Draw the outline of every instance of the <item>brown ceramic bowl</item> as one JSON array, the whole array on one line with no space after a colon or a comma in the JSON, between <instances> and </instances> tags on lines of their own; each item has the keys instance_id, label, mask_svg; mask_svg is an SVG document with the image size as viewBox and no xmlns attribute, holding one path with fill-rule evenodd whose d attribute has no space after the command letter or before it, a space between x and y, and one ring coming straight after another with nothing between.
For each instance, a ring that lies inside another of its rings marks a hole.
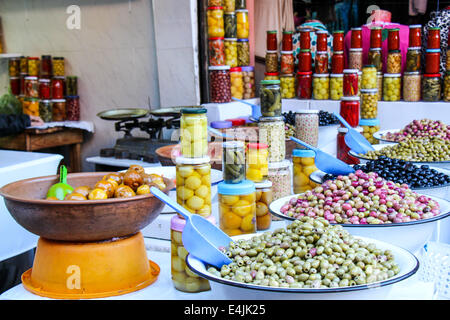
<instances>
[{"instance_id":1,"label":"brown ceramic bowl","mask_svg":"<svg viewBox=\"0 0 450 320\"><path fill-rule=\"evenodd\" d=\"M106 240L134 234L150 224L160 213L165 204L151 194L125 198L112 198L104 200L69 201L45 200L48 188L59 181L59 175L53 175L22 180L5 185L0 190L0 195L4 197L5 204L13 218L23 227L30 232L45 238L53 240L82 242ZM92 172L88 173L80 173L68 174L67 181L72 187L85 186L94 186L107 172ZM170 179L164 178L166 185L165 193L174 188L174 184Z\"/></svg>"}]
</instances>

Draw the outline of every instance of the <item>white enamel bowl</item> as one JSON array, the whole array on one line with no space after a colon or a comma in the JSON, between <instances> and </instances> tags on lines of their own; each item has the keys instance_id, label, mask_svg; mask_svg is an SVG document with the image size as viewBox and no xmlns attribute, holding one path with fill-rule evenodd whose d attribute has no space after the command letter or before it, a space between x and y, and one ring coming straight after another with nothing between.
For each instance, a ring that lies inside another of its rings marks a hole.
<instances>
[{"instance_id":1,"label":"white enamel bowl","mask_svg":"<svg viewBox=\"0 0 450 320\"><path fill-rule=\"evenodd\" d=\"M389 129L387 130L382 130L374 133L373 136L376 139L382 142L393 143L397 143L394 141L388 140L383 138L383 136L387 134L388 132L392 133L396 133L402 130L400 129Z\"/></svg>"}]
</instances>

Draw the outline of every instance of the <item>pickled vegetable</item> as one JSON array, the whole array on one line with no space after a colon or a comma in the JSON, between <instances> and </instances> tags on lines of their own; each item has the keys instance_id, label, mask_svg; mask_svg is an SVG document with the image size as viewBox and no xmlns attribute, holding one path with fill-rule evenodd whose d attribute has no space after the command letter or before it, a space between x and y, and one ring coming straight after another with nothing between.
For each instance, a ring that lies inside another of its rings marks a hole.
<instances>
[{"instance_id":1,"label":"pickled vegetable","mask_svg":"<svg viewBox=\"0 0 450 320\"><path fill-rule=\"evenodd\" d=\"M330 96L331 100L340 100L340 99L343 95L343 74L331 74L330 77Z\"/></svg>"},{"instance_id":2,"label":"pickled vegetable","mask_svg":"<svg viewBox=\"0 0 450 320\"><path fill-rule=\"evenodd\" d=\"M224 40L225 54L225 64L231 67L235 67L238 66L238 62L237 43L237 39L235 38L225 38Z\"/></svg>"},{"instance_id":3,"label":"pickled vegetable","mask_svg":"<svg viewBox=\"0 0 450 320\"><path fill-rule=\"evenodd\" d=\"M245 9L238 9L240 10L236 10L236 14L237 32L237 38L242 39L248 39L249 37L249 28L248 11Z\"/></svg>"},{"instance_id":4,"label":"pickled vegetable","mask_svg":"<svg viewBox=\"0 0 450 320\"><path fill-rule=\"evenodd\" d=\"M39 105L39 115L44 122L52 122L52 108L51 101L49 100L40 100Z\"/></svg>"},{"instance_id":5,"label":"pickled vegetable","mask_svg":"<svg viewBox=\"0 0 450 320\"><path fill-rule=\"evenodd\" d=\"M364 66L362 70L361 89L373 89L377 88L377 70L375 66L367 65L369 66Z\"/></svg>"},{"instance_id":6,"label":"pickled vegetable","mask_svg":"<svg viewBox=\"0 0 450 320\"><path fill-rule=\"evenodd\" d=\"M254 67L252 66L245 66L241 68L243 76L244 86L244 99L248 99L256 97L255 96L255 76Z\"/></svg>"},{"instance_id":7,"label":"pickled vegetable","mask_svg":"<svg viewBox=\"0 0 450 320\"><path fill-rule=\"evenodd\" d=\"M361 92L361 100L360 111L361 119L373 119L377 117L378 113L378 91L375 87L375 89L362 89Z\"/></svg>"},{"instance_id":8,"label":"pickled vegetable","mask_svg":"<svg viewBox=\"0 0 450 320\"><path fill-rule=\"evenodd\" d=\"M370 49L369 53L368 54L368 62L370 65L374 65L377 69L377 71L382 71L383 64L382 63L382 53L381 49Z\"/></svg>"},{"instance_id":9,"label":"pickled vegetable","mask_svg":"<svg viewBox=\"0 0 450 320\"><path fill-rule=\"evenodd\" d=\"M223 143L223 157L222 162L223 180L227 183L239 183L245 179L245 155L244 146L243 142L233 141Z\"/></svg>"},{"instance_id":10,"label":"pickled vegetable","mask_svg":"<svg viewBox=\"0 0 450 320\"><path fill-rule=\"evenodd\" d=\"M406 61L406 71L408 72L412 72L421 71L421 48L419 47L410 47L407 52Z\"/></svg>"},{"instance_id":11,"label":"pickled vegetable","mask_svg":"<svg viewBox=\"0 0 450 320\"><path fill-rule=\"evenodd\" d=\"M208 147L207 142L207 124L206 109L202 108L187 108L182 110L182 115L180 123L180 127L181 131L180 136L181 152L184 157L193 158L201 158L207 156Z\"/></svg>"},{"instance_id":12,"label":"pickled vegetable","mask_svg":"<svg viewBox=\"0 0 450 320\"><path fill-rule=\"evenodd\" d=\"M208 35L210 37L224 37L225 35L224 24L224 20L222 7L209 7L207 11L207 15Z\"/></svg>"},{"instance_id":13,"label":"pickled vegetable","mask_svg":"<svg viewBox=\"0 0 450 320\"><path fill-rule=\"evenodd\" d=\"M419 101L421 98L421 76L419 72L405 72L403 78L403 97L404 101L412 102Z\"/></svg>"},{"instance_id":14,"label":"pickled vegetable","mask_svg":"<svg viewBox=\"0 0 450 320\"><path fill-rule=\"evenodd\" d=\"M386 101L398 101L400 100L401 92L401 75L399 74L384 74L383 85L383 100Z\"/></svg>"},{"instance_id":15,"label":"pickled vegetable","mask_svg":"<svg viewBox=\"0 0 450 320\"><path fill-rule=\"evenodd\" d=\"M260 143L268 145L268 162L279 162L285 159L286 152L285 149L286 144L285 139L285 125L283 117L261 117L258 122L259 134L259 139Z\"/></svg>"},{"instance_id":16,"label":"pickled vegetable","mask_svg":"<svg viewBox=\"0 0 450 320\"><path fill-rule=\"evenodd\" d=\"M372 135L380 130L380 123L379 119L361 119L359 123L360 127L362 127L362 133L365 138L372 144L378 144L378 140Z\"/></svg>"},{"instance_id":17,"label":"pickled vegetable","mask_svg":"<svg viewBox=\"0 0 450 320\"><path fill-rule=\"evenodd\" d=\"M247 145L246 160L246 178L254 182L260 182L264 181L267 177L268 173L268 145L260 143L250 143Z\"/></svg>"},{"instance_id":18,"label":"pickled vegetable","mask_svg":"<svg viewBox=\"0 0 450 320\"><path fill-rule=\"evenodd\" d=\"M266 117L281 116L281 103L280 80L262 80L260 83L260 100L261 112L262 116Z\"/></svg>"},{"instance_id":19,"label":"pickled vegetable","mask_svg":"<svg viewBox=\"0 0 450 320\"><path fill-rule=\"evenodd\" d=\"M422 89L422 99L425 101L439 101L441 97L441 89L440 74L427 74L423 76Z\"/></svg>"},{"instance_id":20,"label":"pickled vegetable","mask_svg":"<svg viewBox=\"0 0 450 320\"><path fill-rule=\"evenodd\" d=\"M271 73L278 72L278 56L277 51L268 51L266 52L265 63L265 67L266 73Z\"/></svg>"},{"instance_id":21,"label":"pickled vegetable","mask_svg":"<svg viewBox=\"0 0 450 320\"><path fill-rule=\"evenodd\" d=\"M444 78L443 98L443 100L447 102L450 101L450 73L448 72L447 72Z\"/></svg>"},{"instance_id":22,"label":"pickled vegetable","mask_svg":"<svg viewBox=\"0 0 450 320\"><path fill-rule=\"evenodd\" d=\"M280 79L281 93L281 97L284 99L290 99L295 98L296 94L295 87L295 78L293 74L292 74L281 75Z\"/></svg>"},{"instance_id":23,"label":"pickled vegetable","mask_svg":"<svg viewBox=\"0 0 450 320\"><path fill-rule=\"evenodd\" d=\"M250 63L250 50L249 43L248 39L238 39L237 42L237 58L238 66L248 66Z\"/></svg>"},{"instance_id":24,"label":"pickled vegetable","mask_svg":"<svg viewBox=\"0 0 450 320\"><path fill-rule=\"evenodd\" d=\"M386 70L388 74L389 73L393 74L397 73L401 73L401 67L402 56L400 50L396 50L388 53Z\"/></svg>"},{"instance_id":25,"label":"pickled vegetable","mask_svg":"<svg viewBox=\"0 0 450 320\"><path fill-rule=\"evenodd\" d=\"M294 194L302 193L314 188L318 185L310 180L309 176L314 172L318 170L315 164L315 155L314 151L308 150L301 150L297 149L293 151L293 155L292 159L293 163L293 190Z\"/></svg>"},{"instance_id":26,"label":"pickled vegetable","mask_svg":"<svg viewBox=\"0 0 450 320\"><path fill-rule=\"evenodd\" d=\"M224 17L225 38L237 38L237 32L236 17L234 12L225 12Z\"/></svg>"},{"instance_id":27,"label":"pickled vegetable","mask_svg":"<svg viewBox=\"0 0 450 320\"><path fill-rule=\"evenodd\" d=\"M329 99L329 75L327 74L314 74L313 77L313 95L314 99L319 100L324 100Z\"/></svg>"},{"instance_id":28,"label":"pickled vegetable","mask_svg":"<svg viewBox=\"0 0 450 320\"><path fill-rule=\"evenodd\" d=\"M210 38L208 41L209 63L209 65L213 66L217 66L224 65L225 63L225 58L224 39L222 38Z\"/></svg>"},{"instance_id":29,"label":"pickled vegetable","mask_svg":"<svg viewBox=\"0 0 450 320\"><path fill-rule=\"evenodd\" d=\"M265 182L255 184L256 192L256 218L257 230L266 230L270 228L272 219L271 214L269 210L269 206L273 199L272 184L269 180Z\"/></svg>"},{"instance_id":30,"label":"pickled vegetable","mask_svg":"<svg viewBox=\"0 0 450 320\"><path fill-rule=\"evenodd\" d=\"M235 67L230 69L231 92L231 96L238 99L242 99L243 98L244 90L244 86L242 72L240 67Z\"/></svg>"}]
</instances>

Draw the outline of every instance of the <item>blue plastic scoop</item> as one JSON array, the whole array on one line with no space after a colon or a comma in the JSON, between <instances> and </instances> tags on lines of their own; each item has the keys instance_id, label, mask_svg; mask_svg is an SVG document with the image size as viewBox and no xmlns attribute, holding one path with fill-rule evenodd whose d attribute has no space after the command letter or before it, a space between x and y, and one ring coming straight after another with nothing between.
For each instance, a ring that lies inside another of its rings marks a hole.
<instances>
[{"instance_id":1,"label":"blue plastic scoop","mask_svg":"<svg viewBox=\"0 0 450 320\"><path fill-rule=\"evenodd\" d=\"M339 114L332 112L348 130L344 138L345 141L348 147L356 153L359 154L364 154L369 151L373 151L374 149L370 142L361 134L359 132L349 125L347 121Z\"/></svg>"},{"instance_id":2,"label":"blue plastic scoop","mask_svg":"<svg viewBox=\"0 0 450 320\"><path fill-rule=\"evenodd\" d=\"M186 221L186 224L182 233L182 240L184 246L188 252L204 262L219 268L223 265L231 263L233 261L221 251L217 248L223 247L227 248L233 240L226 234L206 219L199 215L192 214L164 193L155 187L151 187L150 190L153 195L176 211L182 215Z\"/></svg>"},{"instance_id":3,"label":"blue plastic scoop","mask_svg":"<svg viewBox=\"0 0 450 320\"><path fill-rule=\"evenodd\" d=\"M242 103L246 104L252 107L252 115L251 117L257 121L262 115L261 112L261 107L257 105L253 104L243 100L232 97L232 100L238 101Z\"/></svg>"},{"instance_id":4,"label":"blue plastic scoop","mask_svg":"<svg viewBox=\"0 0 450 320\"><path fill-rule=\"evenodd\" d=\"M340 160L319 149L308 144L294 137L290 137L291 140L305 147L314 151L315 153L315 164L317 168L326 173L337 175L346 175L355 171L351 166Z\"/></svg>"}]
</instances>

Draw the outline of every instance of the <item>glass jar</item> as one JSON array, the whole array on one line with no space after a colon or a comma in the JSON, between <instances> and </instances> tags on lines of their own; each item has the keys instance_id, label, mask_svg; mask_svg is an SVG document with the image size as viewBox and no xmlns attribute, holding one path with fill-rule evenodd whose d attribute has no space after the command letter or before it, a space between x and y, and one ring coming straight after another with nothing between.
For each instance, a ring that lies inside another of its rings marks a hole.
<instances>
[{"instance_id":1,"label":"glass jar","mask_svg":"<svg viewBox=\"0 0 450 320\"><path fill-rule=\"evenodd\" d=\"M218 6L223 6L223 1L221 0L208 0L208 5L209 7Z\"/></svg>"},{"instance_id":2,"label":"glass jar","mask_svg":"<svg viewBox=\"0 0 450 320\"><path fill-rule=\"evenodd\" d=\"M319 100L325 100L329 99L329 74L315 74L317 73L313 74L313 95L314 99Z\"/></svg>"},{"instance_id":3,"label":"glass jar","mask_svg":"<svg viewBox=\"0 0 450 320\"><path fill-rule=\"evenodd\" d=\"M295 118L295 134L296 138L316 148L318 144L319 134L319 110L306 109L304 110L297 110ZM300 149L305 149L305 147L298 145L297 147Z\"/></svg>"},{"instance_id":4,"label":"glass jar","mask_svg":"<svg viewBox=\"0 0 450 320\"><path fill-rule=\"evenodd\" d=\"M332 74L334 73L330 74L330 99L333 100L340 100L340 99L343 95L343 74Z\"/></svg>"},{"instance_id":5,"label":"glass jar","mask_svg":"<svg viewBox=\"0 0 450 320\"><path fill-rule=\"evenodd\" d=\"M176 189L177 203L193 214L198 214L204 217L211 216L211 166L209 157L197 158L195 159L183 157L177 157L175 162L176 164ZM180 217L183 217L179 214Z\"/></svg>"},{"instance_id":6,"label":"glass jar","mask_svg":"<svg viewBox=\"0 0 450 320\"><path fill-rule=\"evenodd\" d=\"M225 65L227 65L230 67L234 67L238 66L237 53L237 39L235 38L226 38L224 39L225 57Z\"/></svg>"},{"instance_id":7,"label":"glass jar","mask_svg":"<svg viewBox=\"0 0 450 320\"><path fill-rule=\"evenodd\" d=\"M326 51L317 51L315 55L315 59L314 68L316 74L327 74L328 72L328 52Z\"/></svg>"},{"instance_id":8,"label":"glass jar","mask_svg":"<svg viewBox=\"0 0 450 320\"><path fill-rule=\"evenodd\" d=\"M361 69L363 65L363 49L361 48L350 48L349 51L349 57L348 68L350 69L354 69L361 70Z\"/></svg>"},{"instance_id":9,"label":"glass jar","mask_svg":"<svg viewBox=\"0 0 450 320\"><path fill-rule=\"evenodd\" d=\"M400 51L401 50L392 50L394 51L389 51L387 58L387 64L386 69L387 73L401 73L402 65L402 55Z\"/></svg>"},{"instance_id":10,"label":"glass jar","mask_svg":"<svg viewBox=\"0 0 450 320\"><path fill-rule=\"evenodd\" d=\"M413 72L404 72L403 77L403 99L404 101L413 102L420 101L421 97L421 77L420 72L417 71Z\"/></svg>"},{"instance_id":11,"label":"glass jar","mask_svg":"<svg viewBox=\"0 0 450 320\"><path fill-rule=\"evenodd\" d=\"M234 68L230 68L230 72L231 92L231 96L238 99L242 99L243 97L244 90L243 77L242 72L240 67L232 67Z\"/></svg>"},{"instance_id":12,"label":"glass jar","mask_svg":"<svg viewBox=\"0 0 450 320\"><path fill-rule=\"evenodd\" d=\"M64 57L53 57L52 62L53 75L56 76L65 76L65 61Z\"/></svg>"},{"instance_id":13,"label":"glass jar","mask_svg":"<svg viewBox=\"0 0 450 320\"><path fill-rule=\"evenodd\" d=\"M42 120L47 123L48 122L52 122L52 105L50 100L40 100L39 103L39 115Z\"/></svg>"},{"instance_id":14,"label":"glass jar","mask_svg":"<svg viewBox=\"0 0 450 320\"><path fill-rule=\"evenodd\" d=\"M429 27L431 28L428 28L427 49L440 49L440 28L438 27Z\"/></svg>"},{"instance_id":15,"label":"glass jar","mask_svg":"<svg viewBox=\"0 0 450 320\"><path fill-rule=\"evenodd\" d=\"M370 48L377 48L381 49L382 47L382 28L380 27L374 27L370 28Z\"/></svg>"},{"instance_id":16,"label":"glass jar","mask_svg":"<svg viewBox=\"0 0 450 320\"><path fill-rule=\"evenodd\" d=\"M284 30L282 36L282 51L293 51L293 44L292 39L293 31L288 31Z\"/></svg>"},{"instance_id":17,"label":"glass jar","mask_svg":"<svg viewBox=\"0 0 450 320\"><path fill-rule=\"evenodd\" d=\"M12 77L18 77L20 74L20 58L11 58L8 60L8 64L9 76Z\"/></svg>"},{"instance_id":18,"label":"glass jar","mask_svg":"<svg viewBox=\"0 0 450 320\"><path fill-rule=\"evenodd\" d=\"M292 157L293 167L293 193L298 194L303 193L316 187L318 185L310 180L310 175L314 172L318 170L315 164L315 152L311 150L305 149L294 149Z\"/></svg>"},{"instance_id":19,"label":"glass jar","mask_svg":"<svg viewBox=\"0 0 450 320\"><path fill-rule=\"evenodd\" d=\"M377 68L377 71L382 71L383 66L382 57L382 50L380 49L372 48L369 50L368 57L368 64L373 65Z\"/></svg>"},{"instance_id":20,"label":"glass jar","mask_svg":"<svg viewBox=\"0 0 450 320\"><path fill-rule=\"evenodd\" d=\"M262 80L260 83L260 88L259 92L261 113L263 117L268 117L281 116L282 112L281 97L280 80Z\"/></svg>"},{"instance_id":21,"label":"glass jar","mask_svg":"<svg viewBox=\"0 0 450 320\"><path fill-rule=\"evenodd\" d=\"M39 79L39 98L42 99L47 100L51 99L51 93L50 80L48 79Z\"/></svg>"},{"instance_id":22,"label":"glass jar","mask_svg":"<svg viewBox=\"0 0 450 320\"><path fill-rule=\"evenodd\" d=\"M22 56L19 58L20 62L20 73L23 74L28 74L28 58L24 56Z\"/></svg>"},{"instance_id":23,"label":"glass jar","mask_svg":"<svg viewBox=\"0 0 450 320\"><path fill-rule=\"evenodd\" d=\"M209 64L209 65L213 66L224 65L225 63L225 55L224 42L224 38L219 37L215 37L213 38L209 38L208 41Z\"/></svg>"},{"instance_id":24,"label":"glass jar","mask_svg":"<svg viewBox=\"0 0 450 320\"><path fill-rule=\"evenodd\" d=\"M301 72L311 72L312 70L312 59L311 50L309 49L301 49L298 56L298 71Z\"/></svg>"},{"instance_id":25,"label":"glass jar","mask_svg":"<svg viewBox=\"0 0 450 320\"><path fill-rule=\"evenodd\" d=\"M410 25L409 28L409 47L421 47L422 43L421 32L422 26L420 25ZM415 70L413 71L417 71L419 70Z\"/></svg>"},{"instance_id":26,"label":"glass jar","mask_svg":"<svg viewBox=\"0 0 450 320\"><path fill-rule=\"evenodd\" d=\"M363 128L362 133L365 138L372 144L378 144L378 140L372 135L380 130L380 120L378 119L361 119L359 123L359 126Z\"/></svg>"},{"instance_id":27,"label":"glass jar","mask_svg":"<svg viewBox=\"0 0 450 320\"><path fill-rule=\"evenodd\" d=\"M361 48L362 50L362 28L360 27L354 27L356 28L351 28L351 48Z\"/></svg>"},{"instance_id":28,"label":"glass jar","mask_svg":"<svg viewBox=\"0 0 450 320\"><path fill-rule=\"evenodd\" d=\"M450 72L446 72L445 76L444 77L443 100L447 102L449 102L450 100Z\"/></svg>"},{"instance_id":29,"label":"glass jar","mask_svg":"<svg viewBox=\"0 0 450 320\"><path fill-rule=\"evenodd\" d=\"M423 101L433 102L435 101L439 101L441 97L441 82L440 75L441 74L438 73L434 74L425 74L423 75L422 90L422 97Z\"/></svg>"},{"instance_id":30,"label":"glass jar","mask_svg":"<svg viewBox=\"0 0 450 320\"><path fill-rule=\"evenodd\" d=\"M190 158L205 158L208 154L207 129L207 123L206 108L186 108L181 110L180 131L180 135L181 153L183 157Z\"/></svg>"},{"instance_id":31,"label":"glass jar","mask_svg":"<svg viewBox=\"0 0 450 320\"><path fill-rule=\"evenodd\" d=\"M260 143L247 143L246 162L246 179L255 182L261 182L267 179L268 175L268 155L269 157L268 149L268 145Z\"/></svg>"},{"instance_id":32,"label":"glass jar","mask_svg":"<svg viewBox=\"0 0 450 320\"><path fill-rule=\"evenodd\" d=\"M332 74L342 74L344 69L344 56L343 51L334 51L332 57L331 66L331 70Z\"/></svg>"},{"instance_id":33,"label":"glass jar","mask_svg":"<svg viewBox=\"0 0 450 320\"><path fill-rule=\"evenodd\" d=\"M209 66L210 86L210 102L217 103L223 103L231 101L231 93L230 70L230 66L227 65L223 66Z\"/></svg>"},{"instance_id":34,"label":"glass jar","mask_svg":"<svg viewBox=\"0 0 450 320\"><path fill-rule=\"evenodd\" d=\"M20 74L19 78L20 84L20 95L24 96L25 98L25 90L26 92L25 83L25 78L28 76L25 74Z\"/></svg>"},{"instance_id":35,"label":"glass jar","mask_svg":"<svg viewBox=\"0 0 450 320\"><path fill-rule=\"evenodd\" d=\"M446 67L446 71L450 71L450 48L448 48L446 52L446 59L445 63Z\"/></svg>"},{"instance_id":36,"label":"glass jar","mask_svg":"<svg viewBox=\"0 0 450 320\"><path fill-rule=\"evenodd\" d=\"M362 68L361 90L362 89L376 89L377 87L377 70L375 66L371 65L367 65Z\"/></svg>"},{"instance_id":37,"label":"glass jar","mask_svg":"<svg viewBox=\"0 0 450 320\"><path fill-rule=\"evenodd\" d=\"M383 84L383 100L386 101L399 101L401 97L401 74L389 74L385 73L384 75Z\"/></svg>"},{"instance_id":38,"label":"glass jar","mask_svg":"<svg viewBox=\"0 0 450 320\"><path fill-rule=\"evenodd\" d=\"M66 96L66 120L69 121L79 121L80 119L80 103L79 96Z\"/></svg>"},{"instance_id":39,"label":"glass jar","mask_svg":"<svg viewBox=\"0 0 450 320\"><path fill-rule=\"evenodd\" d=\"M399 50L400 50L400 37L399 32L400 34L400 29L398 28L390 28L392 29L388 29L388 51Z\"/></svg>"},{"instance_id":40,"label":"glass jar","mask_svg":"<svg viewBox=\"0 0 450 320\"><path fill-rule=\"evenodd\" d=\"M345 136L348 131L348 129L344 127L339 127L338 129L337 140L337 159L338 159L350 165L354 164L358 164L360 163L359 159L349 154L350 149L347 145L345 141ZM364 131L361 127L357 127L356 130L361 133Z\"/></svg>"},{"instance_id":41,"label":"glass jar","mask_svg":"<svg viewBox=\"0 0 450 320\"><path fill-rule=\"evenodd\" d=\"M268 146L268 162L278 162L284 160L286 156L286 142L285 131L286 133L284 118L282 117L260 117L258 123L259 138L259 142Z\"/></svg>"},{"instance_id":42,"label":"glass jar","mask_svg":"<svg viewBox=\"0 0 450 320\"><path fill-rule=\"evenodd\" d=\"M234 236L243 234L256 233L256 203L255 184L247 179L238 184L227 184L223 182L218 184L219 211L220 229L230 236Z\"/></svg>"},{"instance_id":43,"label":"glass jar","mask_svg":"<svg viewBox=\"0 0 450 320\"><path fill-rule=\"evenodd\" d=\"M278 55L277 51L266 51L265 64L265 71L268 73L278 72Z\"/></svg>"},{"instance_id":44,"label":"glass jar","mask_svg":"<svg viewBox=\"0 0 450 320\"><path fill-rule=\"evenodd\" d=\"M272 182L268 181L265 181L260 183L255 183L256 195L256 222L258 231L262 230L266 230L270 228L272 219L272 216L269 210L269 206L271 203L273 198L272 189Z\"/></svg>"},{"instance_id":45,"label":"glass jar","mask_svg":"<svg viewBox=\"0 0 450 320\"><path fill-rule=\"evenodd\" d=\"M78 94L78 77L76 76L67 76L66 79L65 83L66 91L66 95L71 96L77 96Z\"/></svg>"},{"instance_id":46,"label":"glass jar","mask_svg":"<svg viewBox=\"0 0 450 320\"><path fill-rule=\"evenodd\" d=\"M343 93L344 97L356 96L358 94L359 88L359 81L358 70L356 69L344 69L343 74L344 74L343 83Z\"/></svg>"},{"instance_id":47,"label":"glass jar","mask_svg":"<svg viewBox=\"0 0 450 320\"><path fill-rule=\"evenodd\" d=\"M301 29L300 32L300 49L311 49L311 35L310 37L311 30L309 29Z\"/></svg>"},{"instance_id":48,"label":"glass jar","mask_svg":"<svg viewBox=\"0 0 450 320\"><path fill-rule=\"evenodd\" d=\"M30 116L40 116L39 111L39 99L37 98L25 97L23 102L22 105L22 113Z\"/></svg>"},{"instance_id":49,"label":"glass jar","mask_svg":"<svg viewBox=\"0 0 450 320\"><path fill-rule=\"evenodd\" d=\"M39 58L37 57L29 57L28 60L28 75L31 76L39 76L40 64Z\"/></svg>"},{"instance_id":50,"label":"glass jar","mask_svg":"<svg viewBox=\"0 0 450 320\"><path fill-rule=\"evenodd\" d=\"M422 71L421 70L421 47L410 47L407 52L406 61L406 66L405 71L410 72Z\"/></svg>"},{"instance_id":51,"label":"glass jar","mask_svg":"<svg viewBox=\"0 0 450 320\"><path fill-rule=\"evenodd\" d=\"M52 68L52 59L50 55L43 55L41 56L40 73L40 77L47 78L51 77L53 73Z\"/></svg>"},{"instance_id":52,"label":"glass jar","mask_svg":"<svg viewBox=\"0 0 450 320\"><path fill-rule=\"evenodd\" d=\"M52 98L55 99L63 99L64 97L64 77L53 77L51 80L51 86Z\"/></svg>"},{"instance_id":53,"label":"glass jar","mask_svg":"<svg viewBox=\"0 0 450 320\"><path fill-rule=\"evenodd\" d=\"M318 30L320 31L316 31L316 52L327 51L328 49L327 40L328 36L328 32L325 30Z\"/></svg>"},{"instance_id":54,"label":"glass jar","mask_svg":"<svg viewBox=\"0 0 450 320\"><path fill-rule=\"evenodd\" d=\"M239 39L248 39L249 37L249 27L248 10L244 9L238 9L234 12L236 12L237 35L238 40Z\"/></svg>"},{"instance_id":55,"label":"glass jar","mask_svg":"<svg viewBox=\"0 0 450 320\"><path fill-rule=\"evenodd\" d=\"M264 73L264 80L280 80L279 73L277 72L273 72L267 73L268 72Z\"/></svg>"},{"instance_id":56,"label":"glass jar","mask_svg":"<svg viewBox=\"0 0 450 320\"><path fill-rule=\"evenodd\" d=\"M223 180L227 183L239 183L245 179L245 154L244 143L240 141L229 141L222 144L223 149L222 156L222 164Z\"/></svg>"},{"instance_id":57,"label":"glass jar","mask_svg":"<svg viewBox=\"0 0 450 320\"><path fill-rule=\"evenodd\" d=\"M266 43L266 50L271 51L275 51L278 49L277 32L276 30L269 30L268 32L267 30Z\"/></svg>"},{"instance_id":58,"label":"glass jar","mask_svg":"<svg viewBox=\"0 0 450 320\"><path fill-rule=\"evenodd\" d=\"M291 161L285 160L281 162L269 163L269 169L268 180L272 182L273 201L292 194L292 189L291 166ZM271 220L278 220L273 215Z\"/></svg>"},{"instance_id":59,"label":"glass jar","mask_svg":"<svg viewBox=\"0 0 450 320\"><path fill-rule=\"evenodd\" d=\"M64 99L53 99L52 101L51 99L52 107L52 121L65 121L66 119L66 100Z\"/></svg>"},{"instance_id":60,"label":"glass jar","mask_svg":"<svg viewBox=\"0 0 450 320\"><path fill-rule=\"evenodd\" d=\"M235 9L238 10L242 9L246 9L246 0L235 0Z\"/></svg>"},{"instance_id":61,"label":"glass jar","mask_svg":"<svg viewBox=\"0 0 450 320\"><path fill-rule=\"evenodd\" d=\"M311 99L312 95L312 72L297 72L296 91L298 100L299 99Z\"/></svg>"},{"instance_id":62,"label":"glass jar","mask_svg":"<svg viewBox=\"0 0 450 320\"><path fill-rule=\"evenodd\" d=\"M375 87L375 89L361 89L361 96L360 115L361 119L373 119L377 117L378 115L378 91Z\"/></svg>"},{"instance_id":63,"label":"glass jar","mask_svg":"<svg viewBox=\"0 0 450 320\"><path fill-rule=\"evenodd\" d=\"M250 53L249 40L247 39L238 39L237 42L237 58L238 66L248 66L250 63Z\"/></svg>"},{"instance_id":64,"label":"glass jar","mask_svg":"<svg viewBox=\"0 0 450 320\"><path fill-rule=\"evenodd\" d=\"M359 122L360 116L360 98L357 96L352 96L348 97L344 96L341 100L340 105L340 114L349 125L353 127L357 127ZM342 123L341 126L343 126Z\"/></svg>"},{"instance_id":65,"label":"glass jar","mask_svg":"<svg viewBox=\"0 0 450 320\"><path fill-rule=\"evenodd\" d=\"M343 52L344 50L344 31L342 30L337 30L333 32L333 51L336 52Z\"/></svg>"},{"instance_id":66,"label":"glass jar","mask_svg":"<svg viewBox=\"0 0 450 320\"><path fill-rule=\"evenodd\" d=\"M10 83L11 93L14 95L20 95L20 77L10 77Z\"/></svg>"},{"instance_id":67,"label":"glass jar","mask_svg":"<svg viewBox=\"0 0 450 320\"><path fill-rule=\"evenodd\" d=\"M25 92L25 97L32 98L39 98L39 86L38 77L34 76L27 76L26 78L25 76L25 81L24 86L25 84L25 89L24 94Z\"/></svg>"},{"instance_id":68,"label":"glass jar","mask_svg":"<svg viewBox=\"0 0 450 320\"><path fill-rule=\"evenodd\" d=\"M425 59L425 73L429 74L433 74L441 72L440 71L440 49L428 49L426 50Z\"/></svg>"},{"instance_id":69,"label":"glass jar","mask_svg":"<svg viewBox=\"0 0 450 320\"><path fill-rule=\"evenodd\" d=\"M234 12L225 12L224 15L224 29L225 27L224 36L226 38L237 38L237 31L236 16Z\"/></svg>"},{"instance_id":70,"label":"glass jar","mask_svg":"<svg viewBox=\"0 0 450 320\"><path fill-rule=\"evenodd\" d=\"M381 101L383 96L383 73L381 72L377 72L377 81L378 97L378 101Z\"/></svg>"},{"instance_id":71,"label":"glass jar","mask_svg":"<svg viewBox=\"0 0 450 320\"><path fill-rule=\"evenodd\" d=\"M358 90L357 95L360 96L360 93L362 81L362 71L358 71Z\"/></svg>"},{"instance_id":72,"label":"glass jar","mask_svg":"<svg viewBox=\"0 0 450 320\"><path fill-rule=\"evenodd\" d=\"M235 0L223 0L223 3L224 11L227 13L233 12L234 14L235 8Z\"/></svg>"},{"instance_id":73,"label":"glass jar","mask_svg":"<svg viewBox=\"0 0 450 320\"><path fill-rule=\"evenodd\" d=\"M285 75L281 75L280 80L281 94L281 98L284 99L290 99L295 98L296 94L295 82L295 78L293 74L283 74Z\"/></svg>"},{"instance_id":74,"label":"glass jar","mask_svg":"<svg viewBox=\"0 0 450 320\"><path fill-rule=\"evenodd\" d=\"M223 7L219 6L214 6L216 7L208 7L207 10L207 17L208 33L208 37L224 37L225 35L224 22L224 16Z\"/></svg>"},{"instance_id":75,"label":"glass jar","mask_svg":"<svg viewBox=\"0 0 450 320\"><path fill-rule=\"evenodd\" d=\"M280 70L281 74L290 74L294 73L294 59L293 52L291 51L281 51L280 66Z\"/></svg>"},{"instance_id":76,"label":"glass jar","mask_svg":"<svg viewBox=\"0 0 450 320\"><path fill-rule=\"evenodd\" d=\"M244 99L250 99L255 97L255 76L254 67L252 66L245 66L241 67L243 77L244 87L244 96L243 94Z\"/></svg>"}]
</instances>

